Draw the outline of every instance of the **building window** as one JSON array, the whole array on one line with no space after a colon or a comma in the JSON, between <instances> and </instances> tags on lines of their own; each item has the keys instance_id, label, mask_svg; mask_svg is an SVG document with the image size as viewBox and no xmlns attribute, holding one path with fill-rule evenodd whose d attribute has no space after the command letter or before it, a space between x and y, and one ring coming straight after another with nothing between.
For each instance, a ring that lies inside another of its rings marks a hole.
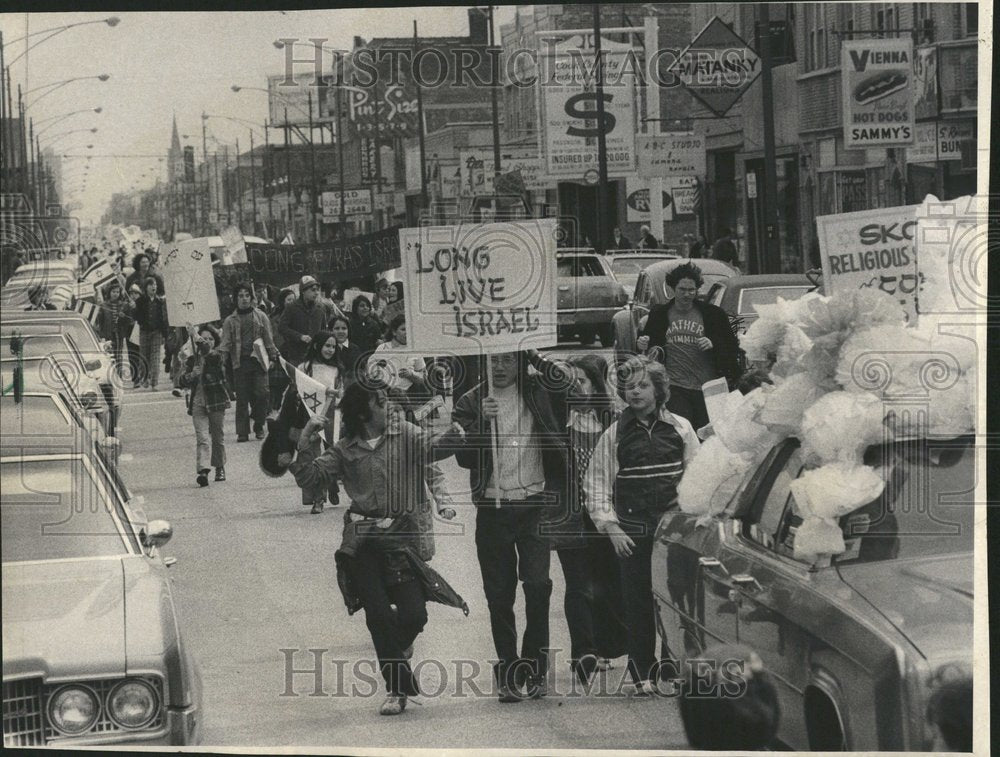
<instances>
[{"instance_id":1,"label":"building window","mask_svg":"<svg viewBox=\"0 0 1000 757\"><path fill-rule=\"evenodd\" d=\"M934 26L931 5L931 3L913 3L914 31L914 37L917 44L928 44L934 42Z\"/></svg>"},{"instance_id":2,"label":"building window","mask_svg":"<svg viewBox=\"0 0 1000 757\"><path fill-rule=\"evenodd\" d=\"M828 67L827 54L827 44L826 3L817 3L804 6L803 13L806 35L806 46L805 71L819 70Z\"/></svg>"},{"instance_id":3,"label":"building window","mask_svg":"<svg viewBox=\"0 0 1000 757\"><path fill-rule=\"evenodd\" d=\"M963 36L976 36L978 33L978 3L964 3L962 16Z\"/></svg>"},{"instance_id":4,"label":"building window","mask_svg":"<svg viewBox=\"0 0 1000 757\"><path fill-rule=\"evenodd\" d=\"M898 18L895 5L887 3L878 3L873 6L874 10L874 28L877 33L872 36L876 37L888 37L897 36L898 28Z\"/></svg>"}]
</instances>

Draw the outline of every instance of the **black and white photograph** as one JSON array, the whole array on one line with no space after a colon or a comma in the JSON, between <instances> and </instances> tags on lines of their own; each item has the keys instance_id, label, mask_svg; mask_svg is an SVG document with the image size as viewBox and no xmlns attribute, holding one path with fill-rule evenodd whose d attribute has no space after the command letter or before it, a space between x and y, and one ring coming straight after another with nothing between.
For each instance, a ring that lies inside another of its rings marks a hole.
<instances>
[{"instance_id":1,"label":"black and white photograph","mask_svg":"<svg viewBox=\"0 0 1000 757\"><path fill-rule=\"evenodd\" d=\"M991 753L990 535L995 535L987 346L1000 342L988 272L999 209L990 193L994 4L983 2L632 3L513 5L130 3L37 4L16 0L0 12L0 469L4 749L322 754L664 754L780 752Z\"/></svg>"}]
</instances>

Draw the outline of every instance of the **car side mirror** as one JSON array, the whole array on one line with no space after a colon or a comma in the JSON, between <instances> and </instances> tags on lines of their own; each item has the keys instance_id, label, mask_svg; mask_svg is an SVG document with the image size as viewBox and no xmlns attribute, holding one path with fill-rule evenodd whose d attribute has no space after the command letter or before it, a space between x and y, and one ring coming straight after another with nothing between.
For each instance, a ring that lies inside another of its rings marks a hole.
<instances>
[{"instance_id":1,"label":"car side mirror","mask_svg":"<svg viewBox=\"0 0 1000 757\"><path fill-rule=\"evenodd\" d=\"M154 520L149 522L146 526L140 533L140 539L143 546L150 550L161 547L167 543L172 538L172 527L169 522L162 520Z\"/></svg>"}]
</instances>

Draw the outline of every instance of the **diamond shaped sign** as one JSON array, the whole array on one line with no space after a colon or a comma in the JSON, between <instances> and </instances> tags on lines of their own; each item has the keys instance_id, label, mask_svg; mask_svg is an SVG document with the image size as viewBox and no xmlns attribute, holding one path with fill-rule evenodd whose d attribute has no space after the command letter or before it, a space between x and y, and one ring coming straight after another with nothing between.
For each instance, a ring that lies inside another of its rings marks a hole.
<instances>
[{"instance_id":1,"label":"diamond shaped sign","mask_svg":"<svg viewBox=\"0 0 1000 757\"><path fill-rule=\"evenodd\" d=\"M716 116L724 116L754 82L761 72L761 61L756 52L719 17L713 17L691 43L667 69L678 77L682 84Z\"/></svg>"}]
</instances>

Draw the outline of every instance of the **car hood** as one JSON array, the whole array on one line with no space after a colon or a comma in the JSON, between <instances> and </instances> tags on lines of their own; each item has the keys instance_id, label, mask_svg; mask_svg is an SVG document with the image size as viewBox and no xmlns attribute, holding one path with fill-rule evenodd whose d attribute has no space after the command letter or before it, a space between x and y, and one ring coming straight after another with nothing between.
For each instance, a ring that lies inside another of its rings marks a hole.
<instances>
[{"instance_id":1,"label":"car hood","mask_svg":"<svg viewBox=\"0 0 1000 757\"><path fill-rule=\"evenodd\" d=\"M124 675L126 662L124 588L123 566L120 559L88 559L5 564L3 568L2 601L3 676L40 675L50 679L87 673L103 675Z\"/></svg>"},{"instance_id":2,"label":"car hood","mask_svg":"<svg viewBox=\"0 0 1000 757\"><path fill-rule=\"evenodd\" d=\"M887 618L928 660L949 659L970 654L972 646L973 602L973 559L971 553L838 566L841 578Z\"/></svg>"}]
</instances>

